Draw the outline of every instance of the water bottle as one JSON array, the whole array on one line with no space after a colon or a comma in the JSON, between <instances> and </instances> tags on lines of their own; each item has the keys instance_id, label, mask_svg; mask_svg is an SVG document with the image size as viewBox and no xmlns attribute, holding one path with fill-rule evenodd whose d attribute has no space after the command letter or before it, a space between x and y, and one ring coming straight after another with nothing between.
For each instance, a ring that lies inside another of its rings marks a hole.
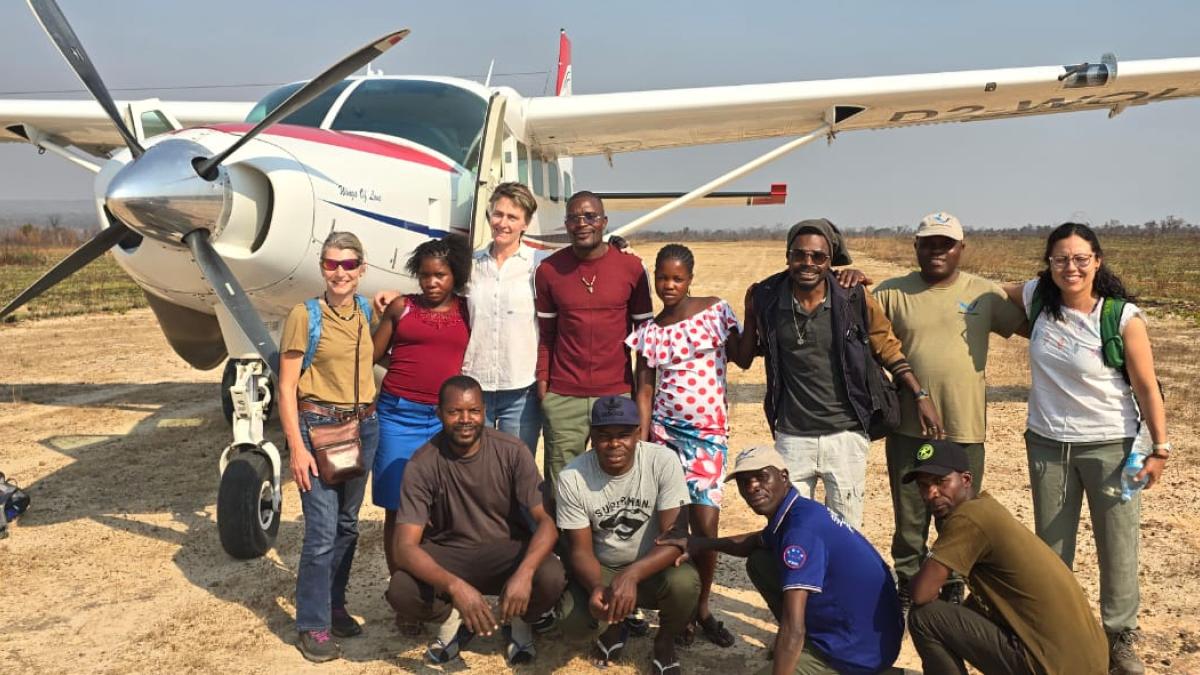
<instances>
[{"instance_id":1,"label":"water bottle","mask_svg":"<svg viewBox=\"0 0 1200 675\"><path fill-rule=\"evenodd\" d=\"M1143 422L1140 426L1139 432L1135 439L1131 450L1123 466L1120 477L1121 488L1120 497L1122 503L1128 502L1140 490L1145 486L1147 479L1137 480L1136 475L1143 470L1145 458L1150 454L1151 446L1151 440L1149 434L1148 426Z\"/></svg>"}]
</instances>

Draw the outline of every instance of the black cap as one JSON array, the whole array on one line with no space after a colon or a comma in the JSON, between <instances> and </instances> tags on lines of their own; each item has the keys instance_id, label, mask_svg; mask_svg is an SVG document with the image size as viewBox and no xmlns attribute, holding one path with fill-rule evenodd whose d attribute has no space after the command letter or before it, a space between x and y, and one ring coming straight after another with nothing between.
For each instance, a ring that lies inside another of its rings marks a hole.
<instances>
[{"instance_id":1,"label":"black cap","mask_svg":"<svg viewBox=\"0 0 1200 675\"><path fill-rule=\"evenodd\" d=\"M628 397L611 395L599 398L593 405L591 413L591 426L619 425L624 426L638 426L641 422L637 404Z\"/></svg>"},{"instance_id":2,"label":"black cap","mask_svg":"<svg viewBox=\"0 0 1200 675\"><path fill-rule=\"evenodd\" d=\"M918 474L924 473L936 476L944 476L952 472L969 472L968 458L964 449L958 444L950 441L940 440L929 440L919 446L915 454L915 462L912 467L902 478L902 483L909 483L915 480Z\"/></svg>"}]
</instances>

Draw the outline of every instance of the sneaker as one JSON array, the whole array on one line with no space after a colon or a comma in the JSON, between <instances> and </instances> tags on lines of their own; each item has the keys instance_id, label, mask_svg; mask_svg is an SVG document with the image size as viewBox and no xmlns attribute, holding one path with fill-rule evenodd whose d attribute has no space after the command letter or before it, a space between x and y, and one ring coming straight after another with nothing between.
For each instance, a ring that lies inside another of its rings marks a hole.
<instances>
[{"instance_id":1,"label":"sneaker","mask_svg":"<svg viewBox=\"0 0 1200 675\"><path fill-rule=\"evenodd\" d=\"M650 625L641 608L635 608L634 613L630 614L624 621L624 625L628 628L629 634L634 637L644 637L650 633Z\"/></svg>"},{"instance_id":2,"label":"sneaker","mask_svg":"<svg viewBox=\"0 0 1200 675\"><path fill-rule=\"evenodd\" d=\"M1110 652L1109 657L1109 673L1113 675L1140 675L1145 672L1144 665L1134 649L1134 645L1139 636L1137 629L1127 629L1118 633L1107 633Z\"/></svg>"},{"instance_id":3,"label":"sneaker","mask_svg":"<svg viewBox=\"0 0 1200 675\"><path fill-rule=\"evenodd\" d=\"M557 618L552 608L542 615L535 621L531 625L534 632L539 635L547 633L554 629L557 623Z\"/></svg>"},{"instance_id":4,"label":"sneaker","mask_svg":"<svg viewBox=\"0 0 1200 675\"><path fill-rule=\"evenodd\" d=\"M298 649L307 660L318 663L327 662L339 658L340 651L338 646L331 637L329 630L323 628L322 630L304 631L300 632L296 645Z\"/></svg>"},{"instance_id":5,"label":"sneaker","mask_svg":"<svg viewBox=\"0 0 1200 675\"><path fill-rule=\"evenodd\" d=\"M345 608L334 608L331 613L332 626L331 631L334 636L342 638L347 638L360 635L363 631L360 623L352 616L348 612Z\"/></svg>"}]
</instances>

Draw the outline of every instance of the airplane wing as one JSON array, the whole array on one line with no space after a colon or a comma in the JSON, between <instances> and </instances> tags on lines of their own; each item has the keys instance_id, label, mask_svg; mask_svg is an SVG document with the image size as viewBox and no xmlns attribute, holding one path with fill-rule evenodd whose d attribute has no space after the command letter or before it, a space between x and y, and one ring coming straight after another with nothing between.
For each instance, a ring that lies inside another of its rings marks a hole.
<instances>
[{"instance_id":1,"label":"airplane wing","mask_svg":"<svg viewBox=\"0 0 1200 675\"><path fill-rule=\"evenodd\" d=\"M688 204L691 207L761 206L785 204L787 195L787 184L772 184L770 191L744 192L713 192ZM600 192L596 193L603 201L606 212L641 210L647 210L657 208L666 204L685 194L681 192Z\"/></svg>"},{"instance_id":2,"label":"airplane wing","mask_svg":"<svg viewBox=\"0 0 1200 675\"><path fill-rule=\"evenodd\" d=\"M92 154L101 155L126 146L100 106L93 101L33 100L0 100L0 142L27 142L24 125L29 125L64 145L72 145ZM171 115L185 127L221 123L242 122L253 106L253 102L190 102L162 102L156 106ZM117 101L117 107L126 118L126 123L133 129L133 121L129 119L131 102Z\"/></svg>"},{"instance_id":3,"label":"airplane wing","mask_svg":"<svg viewBox=\"0 0 1200 675\"><path fill-rule=\"evenodd\" d=\"M526 101L526 129L531 144L547 155L583 156L807 134L828 120L836 122L837 131L894 128L936 123L971 121L1103 109L1114 115L1129 107L1200 95L1200 58L1178 58L1121 62L1106 57L1102 63L732 86L533 98Z\"/></svg>"}]
</instances>

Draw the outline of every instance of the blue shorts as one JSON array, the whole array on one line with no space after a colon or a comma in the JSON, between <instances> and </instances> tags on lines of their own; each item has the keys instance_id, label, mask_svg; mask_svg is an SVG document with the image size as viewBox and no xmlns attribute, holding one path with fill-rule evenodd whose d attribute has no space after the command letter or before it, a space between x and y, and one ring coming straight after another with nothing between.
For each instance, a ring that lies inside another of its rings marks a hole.
<instances>
[{"instance_id":1,"label":"blue shorts","mask_svg":"<svg viewBox=\"0 0 1200 675\"><path fill-rule=\"evenodd\" d=\"M435 413L435 406L413 402L381 391L377 404L379 423L379 442L374 461L372 491L373 504L389 510L399 510L401 484L405 467L414 452L443 428Z\"/></svg>"}]
</instances>

